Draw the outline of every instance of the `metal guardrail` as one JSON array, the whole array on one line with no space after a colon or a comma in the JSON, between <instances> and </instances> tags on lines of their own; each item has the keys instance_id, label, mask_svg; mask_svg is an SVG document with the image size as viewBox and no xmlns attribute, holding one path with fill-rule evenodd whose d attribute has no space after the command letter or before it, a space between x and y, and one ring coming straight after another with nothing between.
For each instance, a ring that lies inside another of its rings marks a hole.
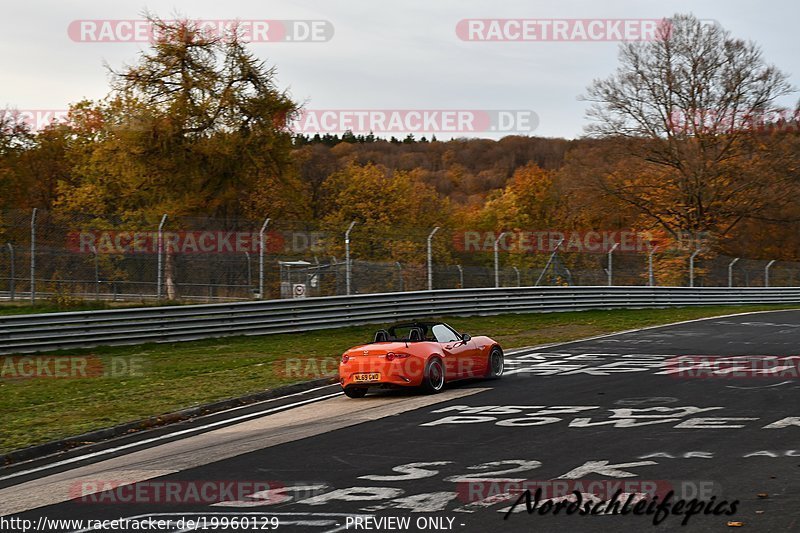
<instances>
[{"instance_id":1,"label":"metal guardrail","mask_svg":"<svg viewBox=\"0 0 800 533\"><path fill-rule=\"evenodd\" d=\"M605 309L708 305L765 304L800 304L800 288L727 288L649 287L622 286L618 287L532 287L441 290L215 304L151 307L128 309L0 316L0 354L29 353L69 348L185 341L240 335L262 335L316 330L362 324L438 316L461 316Z\"/></svg>"}]
</instances>

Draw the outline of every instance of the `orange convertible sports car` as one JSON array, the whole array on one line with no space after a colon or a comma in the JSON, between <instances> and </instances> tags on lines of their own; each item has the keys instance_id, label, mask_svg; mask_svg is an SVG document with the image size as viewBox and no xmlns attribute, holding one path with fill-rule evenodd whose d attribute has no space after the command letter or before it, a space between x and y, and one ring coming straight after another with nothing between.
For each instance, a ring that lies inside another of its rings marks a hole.
<instances>
[{"instance_id":1,"label":"orange convertible sports car","mask_svg":"<svg viewBox=\"0 0 800 533\"><path fill-rule=\"evenodd\" d=\"M339 368L340 382L346 395L352 398L363 398L370 387L421 387L429 393L439 392L447 381L478 377L499 378L504 372L504 358L502 350L498 343L485 336L472 337L465 333L459 333L447 324L439 322L411 322L376 331L373 343L352 347L343 354Z\"/></svg>"}]
</instances>

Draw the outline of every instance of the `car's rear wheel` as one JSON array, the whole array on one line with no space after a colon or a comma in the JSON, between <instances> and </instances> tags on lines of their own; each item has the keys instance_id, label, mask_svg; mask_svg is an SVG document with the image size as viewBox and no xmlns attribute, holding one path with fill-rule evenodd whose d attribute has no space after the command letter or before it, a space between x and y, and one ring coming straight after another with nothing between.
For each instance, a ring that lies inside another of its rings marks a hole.
<instances>
[{"instance_id":1,"label":"car's rear wheel","mask_svg":"<svg viewBox=\"0 0 800 533\"><path fill-rule=\"evenodd\" d=\"M355 387L349 387L344 389L344 394L350 398L364 398L367 392L367 388Z\"/></svg>"},{"instance_id":2,"label":"car's rear wheel","mask_svg":"<svg viewBox=\"0 0 800 533\"><path fill-rule=\"evenodd\" d=\"M490 352L487 363L486 377L495 379L501 377L504 371L504 356L500 347L494 346Z\"/></svg>"},{"instance_id":3,"label":"car's rear wheel","mask_svg":"<svg viewBox=\"0 0 800 533\"><path fill-rule=\"evenodd\" d=\"M429 393L438 393L444 388L445 378L444 368L440 359L436 358L432 358L427 363L422 384L424 390Z\"/></svg>"}]
</instances>

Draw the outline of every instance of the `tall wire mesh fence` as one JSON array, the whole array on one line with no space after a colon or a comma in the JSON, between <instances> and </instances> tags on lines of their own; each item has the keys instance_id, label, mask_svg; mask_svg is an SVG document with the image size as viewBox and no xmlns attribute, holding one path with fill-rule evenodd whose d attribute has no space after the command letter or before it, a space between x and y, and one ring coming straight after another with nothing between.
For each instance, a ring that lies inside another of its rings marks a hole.
<instances>
[{"instance_id":1,"label":"tall wire mesh fence","mask_svg":"<svg viewBox=\"0 0 800 533\"><path fill-rule=\"evenodd\" d=\"M499 241L490 232L477 248L464 246L464 234L444 229L432 236L430 228L376 230L355 226L350 236L349 250L344 238L347 225L325 227L319 222L172 217L133 218L18 210L0 212L0 300L96 300L145 303L156 301L204 302L344 295L350 294L424 290L456 288L568 285L583 286L597 285L744 286L799 286L800 263L727 256L680 247L657 252L639 245L609 252L608 245L592 251L550 247L527 249Z\"/></svg>"}]
</instances>

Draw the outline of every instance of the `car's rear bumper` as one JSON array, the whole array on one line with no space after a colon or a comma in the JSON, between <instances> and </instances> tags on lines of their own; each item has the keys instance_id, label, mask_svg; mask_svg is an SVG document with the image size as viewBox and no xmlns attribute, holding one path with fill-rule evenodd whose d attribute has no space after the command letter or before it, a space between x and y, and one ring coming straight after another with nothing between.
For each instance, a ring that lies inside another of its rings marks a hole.
<instances>
[{"instance_id":1,"label":"car's rear bumper","mask_svg":"<svg viewBox=\"0 0 800 533\"><path fill-rule=\"evenodd\" d=\"M392 361L378 360L361 360L355 358L346 363L341 363L339 369L340 383L343 388L356 387L377 387L381 386L396 387L419 387L422 383L424 369L422 360L417 358L397 359ZM356 374L380 374L379 379L367 381L356 381Z\"/></svg>"}]
</instances>

